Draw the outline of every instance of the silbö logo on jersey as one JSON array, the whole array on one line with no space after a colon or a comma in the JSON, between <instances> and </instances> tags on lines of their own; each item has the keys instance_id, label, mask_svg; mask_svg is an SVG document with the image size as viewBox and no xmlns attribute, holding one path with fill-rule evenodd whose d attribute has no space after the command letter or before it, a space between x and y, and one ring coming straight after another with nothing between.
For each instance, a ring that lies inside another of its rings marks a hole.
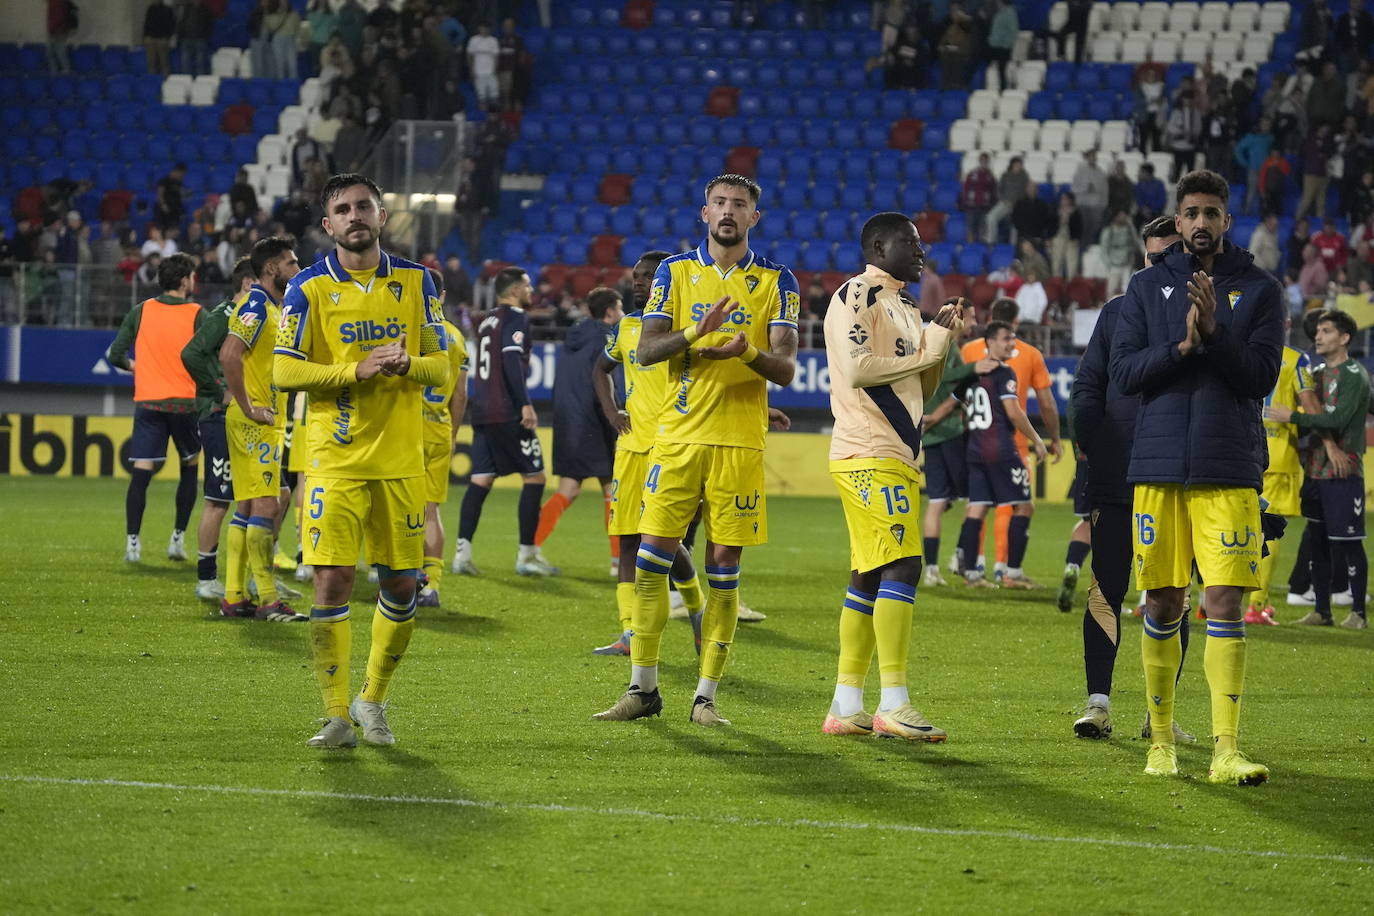
<instances>
[{"instance_id":1,"label":"silb\u00f6 logo on jersey","mask_svg":"<svg viewBox=\"0 0 1374 916\"><path fill-rule=\"evenodd\" d=\"M341 343L346 344L363 343L362 350L370 350L381 344L398 339L407 329L407 325L390 316L383 323L367 319L346 323L341 326L340 335Z\"/></svg>"},{"instance_id":2,"label":"silb\u00f6 logo on jersey","mask_svg":"<svg viewBox=\"0 0 1374 916\"><path fill-rule=\"evenodd\" d=\"M356 406L353 401L351 387L345 387L340 392L335 402L335 407L337 414L334 421L335 429L333 436L334 440L342 445L352 445L353 439L351 432L351 427Z\"/></svg>"}]
</instances>

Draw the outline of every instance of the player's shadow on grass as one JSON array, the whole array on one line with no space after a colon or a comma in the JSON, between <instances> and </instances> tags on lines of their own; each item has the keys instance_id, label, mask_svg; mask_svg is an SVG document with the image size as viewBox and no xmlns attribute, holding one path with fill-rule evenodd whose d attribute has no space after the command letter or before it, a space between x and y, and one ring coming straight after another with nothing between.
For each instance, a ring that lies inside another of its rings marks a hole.
<instances>
[{"instance_id":1,"label":"player's shadow on grass","mask_svg":"<svg viewBox=\"0 0 1374 916\"><path fill-rule=\"evenodd\" d=\"M774 648L805 651L833 657L835 649L833 645L821 645L816 642L799 639L776 627L770 627L768 621L758 624L740 624L737 628L735 639L737 643L741 642Z\"/></svg>"},{"instance_id":2,"label":"player's shadow on grass","mask_svg":"<svg viewBox=\"0 0 1374 916\"><path fill-rule=\"evenodd\" d=\"M1323 851L1367 857L1374 853L1374 844L1369 835L1369 797L1374 791L1374 780L1333 776L1328 773L1308 772L1288 768L1281 759L1269 753L1257 754L1258 759L1272 766L1271 780L1276 784L1253 788L1241 788L1209 785L1206 781L1206 761L1199 765L1196 783L1210 794L1217 793L1241 816L1266 817L1291 829L1301 829L1334 845L1334 849Z\"/></svg>"},{"instance_id":3,"label":"player's shadow on grass","mask_svg":"<svg viewBox=\"0 0 1374 916\"><path fill-rule=\"evenodd\" d=\"M1301 645L1341 651L1350 649L1368 651L1374 648L1374 639L1370 638L1368 631L1348 631L1337 626L1329 627L1283 626L1277 627L1248 627L1249 640L1253 643L1264 641L1292 646ZM1337 622L1344 619L1344 614L1337 614Z\"/></svg>"},{"instance_id":4,"label":"player's shadow on grass","mask_svg":"<svg viewBox=\"0 0 1374 916\"><path fill-rule=\"evenodd\" d=\"M308 652L306 641L309 622L280 623L257 620L236 620L221 618L224 624L239 628L241 640L255 649L264 649L296 657L301 655L303 648Z\"/></svg>"},{"instance_id":5,"label":"player's shadow on grass","mask_svg":"<svg viewBox=\"0 0 1374 916\"><path fill-rule=\"evenodd\" d=\"M482 616L449 610L426 608L421 614L417 614L417 629L487 638L500 635L508 629L506 623L495 617Z\"/></svg>"},{"instance_id":6,"label":"player's shadow on grass","mask_svg":"<svg viewBox=\"0 0 1374 916\"><path fill-rule=\"evenodd\" d=\"M791 707L815 698L815 691L807 681L795 682L789 680L784 685L774 681L757 680L737 670L727 670L729 689L733 694L765 707L775 705ZM660 671L669 684L687 687L695 683L698 677L699 669L696 664L685 664L667 663L660 661Z\"/></svg>"}]
</instances>

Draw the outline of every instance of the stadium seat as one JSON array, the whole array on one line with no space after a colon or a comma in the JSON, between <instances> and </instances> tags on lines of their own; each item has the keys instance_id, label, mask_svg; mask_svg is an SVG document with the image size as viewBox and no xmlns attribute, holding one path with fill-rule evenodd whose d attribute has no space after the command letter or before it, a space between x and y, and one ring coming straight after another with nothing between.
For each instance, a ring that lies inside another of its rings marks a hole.
<instances>
[{"instance_id":1,"label":"stadium seat","mask_svg":"<svg viewBox=\"0 0 1374 916\"><path fill-rule=\"evenodd\" d=\"M592 265L608 267L620 264L623 239L617 235L602 234L594 237L589 250L589 260Z\"/></svg>"}]
</instances>

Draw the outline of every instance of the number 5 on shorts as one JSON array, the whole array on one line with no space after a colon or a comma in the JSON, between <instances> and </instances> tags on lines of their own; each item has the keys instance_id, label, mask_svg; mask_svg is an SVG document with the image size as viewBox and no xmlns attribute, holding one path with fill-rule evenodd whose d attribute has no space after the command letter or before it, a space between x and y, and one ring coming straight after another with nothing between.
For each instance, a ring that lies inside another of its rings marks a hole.
<instances>
[{"instance_id":1,"label":"number 5 on shorts","mask_svg":"<svg viewBox=\"0 0 1374 916\"><path fill-rule=\"evenodd\" d=\"M319 519L322 517L324 510L322 495L324 491L324 487L316 487L311 490L309 497L309 508L310 518L315 519Z\"/></svg>"}]
</instances>

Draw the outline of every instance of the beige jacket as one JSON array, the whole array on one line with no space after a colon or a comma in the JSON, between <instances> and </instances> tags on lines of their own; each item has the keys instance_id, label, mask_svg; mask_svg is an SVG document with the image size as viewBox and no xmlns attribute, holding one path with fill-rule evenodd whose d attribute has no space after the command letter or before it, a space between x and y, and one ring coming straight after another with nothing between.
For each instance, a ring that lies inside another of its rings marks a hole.
<instances>
[{"instance_id":1,"label":"beige jacket","mask_svg":"<svg viewBox=\"0 0 1374 916\"><path fill-rule=\"evenodd\" d=\"M870 264L864 273L849 280L835 292L825 316L824 333L829 367L832 411L834 418L830 460L893 457L915 468L920 447L921 424L926 393L934 391L942 377L946 354L962 328L947 329L932 323L922 328L921 316L913 300L902 292L905 284Z\"/></svg>"}]
</instances>

